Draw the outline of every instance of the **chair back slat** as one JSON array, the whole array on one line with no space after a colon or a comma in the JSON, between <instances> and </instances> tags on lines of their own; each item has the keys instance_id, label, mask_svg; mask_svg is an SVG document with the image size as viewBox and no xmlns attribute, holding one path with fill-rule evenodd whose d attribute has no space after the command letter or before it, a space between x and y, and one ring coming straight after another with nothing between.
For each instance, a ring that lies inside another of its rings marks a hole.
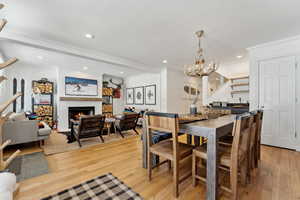
<instances>
[{"instance_id":1,"label":"chair back slat","mask_svg":"<svg viewBox=\"0 0 300 200\"><path fill-rule=\"evenodd\" d=\"M135 128L139 117L139 114L137 113L133 113L131 114L125 114L123 119L120 122L120 126L121 130L130 130Z\"/></svg>"},{"instance_id":2,"label":"chair back slat","mask_svg":"<svg viewBox=\"0 0 300 200\"><path fill-rule=\"evenodd\" d=\"M250 145L249 143L250 147L248 148L254 148L252 147L256 144L258 131L259 119L260 121L259 117L260 119L259 113L256 111L252 112L251 111L251 115L253 116L253 122L251 127L250 136Z\"/></svg>"},{"instance_id":3,"label":"chair back slat","mask_svg":"<svg viewBox=\"0 0 300 200\"><path fill-rule=\"evenodd\" d=\"M252 116L248 114L246 115L244 114L236 117L234 128L235 127L234 131L234 135L231 153L231 157L232 167L238 167L239 162L241 162L241 155L243 154L247 155L249 148L250 133L253 121L253 116Z\"/></svg>"},{"instance_id":4,"label":"chair back slat","mask_svg":"<svg viewBox=\"0 0 300 200\"><path fill-rule=\"evenodd\" d=\"M104 126L105 120L105 116L103 115L95 115L93 116L81 116L80 118L80 122L79 129L81 134L84 134L86 132L95 132L102 131L102 130Z\"/></svg>"},{"instance_id":5,"label":"chair back slat","mask_svg":"<svg viewBox=\"0 0 300 200\"><path fill-rule=\"evenodd\" d=\"M147 136L147 140L150 147L152 144L151 140L152 136L152 131L154 130L173 133L172 134L173 144L173 151L174 155L177 155L179 150L178 143L178 135L179 127L178 114L167 113L155 112L146 112L146 116Z\"/></svg>"}]
</instances>

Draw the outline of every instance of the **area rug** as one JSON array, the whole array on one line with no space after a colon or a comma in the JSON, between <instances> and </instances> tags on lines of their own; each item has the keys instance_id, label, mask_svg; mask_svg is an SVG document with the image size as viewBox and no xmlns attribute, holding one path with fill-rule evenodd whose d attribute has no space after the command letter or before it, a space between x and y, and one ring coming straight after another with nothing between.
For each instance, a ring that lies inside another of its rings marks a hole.
<instances>
[{"instance_id":1,"label":"area rug","mask_svg":"<svg viewBox=\"0 0 300 200\"><path fill-rule=\"evenodd\" d=\"M64 134L53 131L47 140L45 140L45 144L42 146L45 155L50 155L69 151L77 149L81 149L87 147L93 146L94 145L98 145L105 144L123 139L119 134L115 134L105 135L103 137L105 142L103 143L101 142L99 137L95 137L83 139L81 140L82 146L81 148L79 146L77 141L72 143L67 143L67 136ZM127 132L122 132L125 138L132 137L136 136L136 133L133 131L125 131Z\"/></svg>"},{"instance_id":2,"label":"area rug","mask_svg":"<svg viewBox=\"0 0 300 200\"><path fill-rule=\"evenodd\" d=\"M142 200L142 198L139 194L135 192L121 181L110 173L103 175L85 182L72 187L72 188L67 189L50 196L42 199L43 200L69 200L73 199L80 200Z\"/></svg>"},{"instance_id":3,"label":"area rug","mask_svg":"<svg viewBox=\"0 0 300 200\"><path fill-rule=\"evenodd\" d=\"M49 172L47 159L43 153L44 152L37 152L35 153L18 156L9 164L8 169L12 173L16 174L18 182L27 179L31 178L45 174Z\"/></svg>"}]
</instances>

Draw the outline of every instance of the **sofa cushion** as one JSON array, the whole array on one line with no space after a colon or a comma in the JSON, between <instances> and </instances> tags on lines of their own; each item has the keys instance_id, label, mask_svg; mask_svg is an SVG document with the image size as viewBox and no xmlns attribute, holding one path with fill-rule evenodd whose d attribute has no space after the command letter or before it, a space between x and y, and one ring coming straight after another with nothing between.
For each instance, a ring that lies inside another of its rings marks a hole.
<instances>
[{"instance_id":1,"label":"sofa cushion","mask_svg":"<svg viewBox=\"0 0 300 200\"><path fill-rule=\"evenodd\" d=\"M51 131L51 129L49 128L43 128L38 130L38 135L41 136L45 136L50 135Z\"/></svg>"},{"instance_id":2,"label":"sofa cushion","mask_svg":"<svg viewBox=\"0 0 300 200\"><path fill-rule=\"evenodd\" d=\"M22 113L14 113L10 115L9 119L13 121L18 121L27 120L27 119L24 112L20 112Z\"/></svg>"},{"instance_id":3,"label":"sofa cushion","mask_svg":"<svg viewBox=\"0 0 300 200\"><path fill-rule=\"evenodd\" d=\"M39 122L44 125L44 128L42 128L38 129L38 135L41 136L47 136L51 134L51 128L43 121Z\"/></svg>"}]
</instances>

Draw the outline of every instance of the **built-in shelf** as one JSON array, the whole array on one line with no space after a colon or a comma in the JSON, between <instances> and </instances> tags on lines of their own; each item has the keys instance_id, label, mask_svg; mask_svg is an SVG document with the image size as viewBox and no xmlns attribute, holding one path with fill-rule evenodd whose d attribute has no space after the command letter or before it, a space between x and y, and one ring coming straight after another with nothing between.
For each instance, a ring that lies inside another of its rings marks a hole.
<instances>
[{"instance_id":1,"label":"built-in shelf","mask_svg":"<svg viewBox=\"0 0 300 200\"><path fill-rule=\"evenodd\" d=\"M97 101L101 102L102 100L102 98L97 98L81 97L60 97L60 101Z\"/></svg>"},{"instance_id":2,"label":"built-in shelf","mask_svg":"<svg viewBox=\"0 0 300 200\"><path fill-rule=\"evenodd\" d=\"M234 80L245 79L249 79L249 76L243 76L239 77L229 79L232 81Z\"/></svg>"},{"instance_id":3,"label":"built-in shelf","mask_svg":"<svg viewBox=\"0 0 300 200\"><path fill-rule=\"evenodd\" d=\"M249 93L249 90L238 90L234 91L231 91L231 94L246 93Z\"/></svg>"},{"instance_id":4,"label":"built-in shelf","mask_svg":"<svg viewBox=\"0 0 300 200\"><path fill-rule=\"evenodd\" d=\"M250 84L248 83L234 83L236 84L232 84L231 87L244 86L248 86Z\"/></svg>"}]
</instances>

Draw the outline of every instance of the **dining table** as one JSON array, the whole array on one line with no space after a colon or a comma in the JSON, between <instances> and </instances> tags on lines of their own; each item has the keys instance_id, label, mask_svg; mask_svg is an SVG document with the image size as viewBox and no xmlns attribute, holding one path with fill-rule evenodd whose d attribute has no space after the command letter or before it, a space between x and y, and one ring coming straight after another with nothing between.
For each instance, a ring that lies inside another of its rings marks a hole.
<instances>
[{"instance_id":1,"label":"dining table","mask_svg":"<svg viewBox=\"0 0 300 200\"><path fill-rule=\"evenodd\" d=\"M219 140L221 137L231 133L233 128L234 120L236 115L230 114L213 119L209 119L200 121L183 123L180 123L180 132L183 132L188 135L204 137L207 139L207 151L206 184L207 191L206 200L218 200L218 176L219 160L218 158Z\"/></svg>"},{"instance_id":2,"label":"dining table","mask_svg":"<svg viewBox=\"0 0 300 200\"><path fill-rule=\"evenodd\" d=\"M187 144L191 141L189 138L194 137L202 137L206 138L207 146L207 164L206 171L207 169L206 181L207 191L206 200L218 200L218 178L219 158L218 160L219 139L223 136L232 133L234 121L236 115L230 114L226 115L212 119L207 118L206 116L196 117L183 117L179 117L179 125L180 133L184 133L187 134ZM145 135L145 122L143 128L143 163L143 167L147 169L146 159L147 161L147 141Z\"/></svg>"}]
</instances>

